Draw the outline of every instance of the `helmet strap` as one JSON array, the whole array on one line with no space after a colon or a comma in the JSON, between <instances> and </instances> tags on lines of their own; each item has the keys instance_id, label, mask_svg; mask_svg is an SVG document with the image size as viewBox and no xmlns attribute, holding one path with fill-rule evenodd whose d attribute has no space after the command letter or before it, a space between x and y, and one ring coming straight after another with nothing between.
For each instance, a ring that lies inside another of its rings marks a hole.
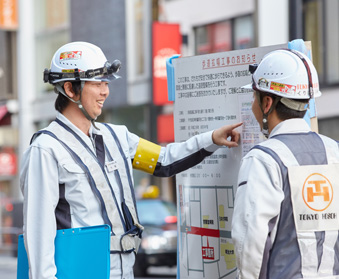
<instances>
[{"instance_id":1,"label":"helmet strap","mask_svg":"<svg viewBox=\"0 0 339 279\"><path fill-rule=\"evenodd\" d=\"M65 92L63 88L60 83L56 83L55 86L55 91L56 93L60 93L63 95L72 102L77 104L79 109L81 110L84 115L92 124L97 130L100 130L96 127L95 123L96 117L95 119L90 116L83 106L81 101L82 97L82 93L85 83L85 81L81 81L81 84L80 97L78 101L76 101L69 97Z\"/></svg>"},{"instance_id":2,"label":"helmet strap","mask_svg":"<svg viewBox=\"0 0 339 279\"><path fill-rule=\"evenodd\" d=\"M268 116L275 108L280 99L280 97L275 97L273 102L270 108L267 113L265 113L263 107L262 109L262 105L260 93L259 91L254 91L256 92L256 96L258 103L263 115L262 126L262 132L267 139L269 135L268 117Z\"/></svg>"}]
</instances>

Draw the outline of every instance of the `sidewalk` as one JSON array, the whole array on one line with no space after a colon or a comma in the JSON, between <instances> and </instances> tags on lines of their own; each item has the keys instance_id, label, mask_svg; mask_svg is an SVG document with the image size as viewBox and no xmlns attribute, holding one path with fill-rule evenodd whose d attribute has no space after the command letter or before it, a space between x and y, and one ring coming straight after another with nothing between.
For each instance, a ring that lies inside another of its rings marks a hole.
<instances>
[{"instance_id":1,"label":"sidewalk","mask_svg":"<svg viewBox=\"0 0 339 279\"><path fill-rule=\"evenodd\" d=\"M0 253L0 278L3 279L15 279L17 274L17 258L6 254ZM146 277L144 278L160 279L171 278L175 278L176 276L176 267L169 268L159 267L151 267L149 270L150 274ZM138 277L135 278L138 279ZM139 279L141 279L140 276Z\"/></svg>"},{"instance_id":2,"label":"sidewalk","mask_svg":"<svg viewBox=\"0 0 339 279\"><path fill-rule=\"evenodd\" d=\"M0 253L0 270L4 268L9 269L15 269L16 271L17 263L17 258L6 254Z\"/></svg>"},{"instance_id":3,"label":"sidewalk","mask_svg":"<svg viewBox=\"0 0 339 279\"><path fill-rule=\"evenodd\" d=\"M15 267L16 269L17 262L17 258L12 256L9 252L1 252L0 255L0 267L4 266Z\"/></svg>"},{"instance_id":4,"label":"sidewalk","mask_svg":"<svg viewBox=\"0 0 339 279\"><path fill-rule=\"evenodd\" d=\"M0 256L0 278L3 279L15 279L17 276L17 258L6 254L1 253Z\"/></svg>"}]
</instances>

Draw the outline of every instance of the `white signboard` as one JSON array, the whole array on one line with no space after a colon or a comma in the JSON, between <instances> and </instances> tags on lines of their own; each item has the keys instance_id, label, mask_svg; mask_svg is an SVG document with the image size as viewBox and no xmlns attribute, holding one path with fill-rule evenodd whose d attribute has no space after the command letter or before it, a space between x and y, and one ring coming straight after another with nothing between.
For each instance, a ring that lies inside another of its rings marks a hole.
<instances>
[{"instance_id":1,"label":"white signboard","mask_svg":"<svg viewBox=\"0 0 339 279\"><path fill-rule=\"evenodd\" d=\"M235 278L236 268L234 249L231 238L231 228L233 209L233 204L237 185L237 176L241 159L253 145L263 140L263 136L251 110L253 95L253 91L239 88L251 82L251 75L248 70L249 64L258 63L267 52L279 48L288 48L287 44L274 46L219 53L177 59L173 60L175 87L174 117L176 142L184 141L194 135L217 128L223 125L244 122L241 131L241 143L239 148L222 148L193 168L177 175L178 212L178 255L179 259L178 278L206 278L210 279L223 278Z\"/></svg>"}]
</instances>

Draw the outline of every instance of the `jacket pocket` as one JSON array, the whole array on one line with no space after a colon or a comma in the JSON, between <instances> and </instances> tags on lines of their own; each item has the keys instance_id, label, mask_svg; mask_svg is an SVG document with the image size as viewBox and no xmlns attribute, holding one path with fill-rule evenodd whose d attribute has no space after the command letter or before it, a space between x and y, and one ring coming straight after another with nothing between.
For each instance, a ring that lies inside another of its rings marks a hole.
<instances>
[{"instance_id":1,"label":"jacket pocket","mask_svg":"<svg viewBox=\"0 0 339 279\"><path fill-rule=\"evenodd\" d=\"M77 164L73 163L68 163L70 164L64 164L63 167L65 169L70 173L74 173L83 174L85 173L83 169Z\"/></svg>"}]
</instances>

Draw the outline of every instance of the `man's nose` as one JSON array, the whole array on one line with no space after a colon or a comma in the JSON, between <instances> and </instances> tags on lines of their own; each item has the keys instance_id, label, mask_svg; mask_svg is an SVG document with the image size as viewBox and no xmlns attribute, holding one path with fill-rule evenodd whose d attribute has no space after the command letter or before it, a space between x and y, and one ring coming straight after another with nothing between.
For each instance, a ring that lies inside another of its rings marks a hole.
<instances>
[{"instance_id":1,"label":"man's nose","mask_svg":"<svg viewBox=\"0 0 339 279\"><path fill-rule=\"evenodd\" d=\"M108 84L106 85L107 84L102 84L101 87L101 94L106 95L108 96L110 92L109 93L109 88Z\"/></svg>"}]
</instances>

